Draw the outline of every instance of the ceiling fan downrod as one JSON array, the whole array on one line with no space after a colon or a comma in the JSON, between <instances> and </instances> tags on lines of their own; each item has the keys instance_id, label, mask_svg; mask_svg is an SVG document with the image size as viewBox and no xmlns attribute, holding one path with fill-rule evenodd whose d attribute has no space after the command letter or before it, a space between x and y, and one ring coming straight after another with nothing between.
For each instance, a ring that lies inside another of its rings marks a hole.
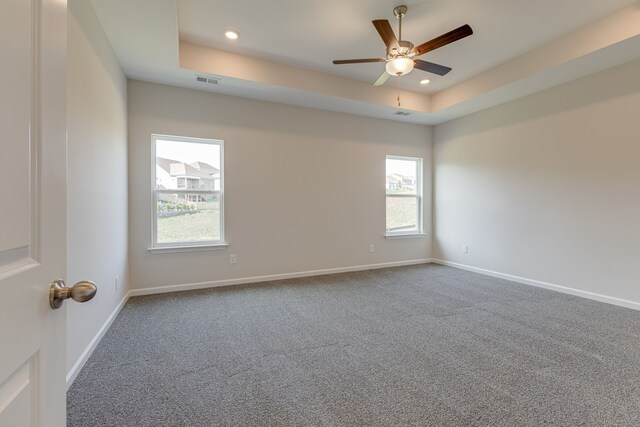
<instances>
[{"instance_id":1,"label":"ceiling fan downrod","mask_svg":"<svg viewBox=\"0 0 640 427\"><path fill-rule=\"evenodd\" d=\"M401 5L394 8L393 12L396 18L399 19L399 26L398 41L402 41L402 19L405 15L408 9L406 5Z\"/></svg>"}]
</instances>

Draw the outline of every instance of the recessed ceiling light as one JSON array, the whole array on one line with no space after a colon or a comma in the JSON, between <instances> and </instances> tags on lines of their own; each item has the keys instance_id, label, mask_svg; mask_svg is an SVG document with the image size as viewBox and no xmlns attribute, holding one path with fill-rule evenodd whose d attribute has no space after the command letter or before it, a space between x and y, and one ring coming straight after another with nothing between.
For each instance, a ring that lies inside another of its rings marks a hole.
<instances>
[{"instance_id":1,"label":"recessed ceiling light","mask_svg":"<svg viewBox=\"0 0 640 427\"><path fill-rule=\"evenodd\" d=\"M430 83L430 80L428 79L424 79L420 81L421 86L422 85L426 85Z\"/></svg>"},{"instance_id":2,"label":"recessed ceiling light","mask_svg":"<svg viewBox=\"0 0 640 427\"><path fill-rule=\"evenodd\" d=\"M226 30L225 33L224 32L226 38L232 40L236 40L239 38L239 34L237 31L231 30Z\"/></svg>"}]
</instances>

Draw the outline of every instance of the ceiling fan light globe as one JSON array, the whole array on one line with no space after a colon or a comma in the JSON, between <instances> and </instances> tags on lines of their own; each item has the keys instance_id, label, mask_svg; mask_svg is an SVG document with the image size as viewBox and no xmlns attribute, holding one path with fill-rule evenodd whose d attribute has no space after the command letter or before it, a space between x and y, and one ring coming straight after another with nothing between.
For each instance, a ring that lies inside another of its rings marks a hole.
<instances>
[{"instance_id":1,"label":"ceiling fan light globe","mask_svg":"<svg viewBox=\"0 0 640 427\"><path fill-rule=\"evenodd\" d=\"M387 62L386 66L386 70L388 74L396 76L401 76L407 74L413 70L414 66L414 62L411 58L401 57L400 58L396 58Z\"/></svg>"}]
</instances>

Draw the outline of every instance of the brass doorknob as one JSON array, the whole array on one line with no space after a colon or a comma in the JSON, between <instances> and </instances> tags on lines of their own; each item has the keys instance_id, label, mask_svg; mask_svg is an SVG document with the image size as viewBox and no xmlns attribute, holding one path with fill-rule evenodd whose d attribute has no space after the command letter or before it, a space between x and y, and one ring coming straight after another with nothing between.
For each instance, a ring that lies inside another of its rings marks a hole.
<instances>
[{"instance_id":1,"label":"brass doorknob","mask_svg":"<svg viewBox=\"0 0 640 427\"><path fill-rule=\"evenodd\" d=\"M49 301L52 309L56 309L60 308L65 300L70 298L77 302L85 302L90 300L97 294L97 287L95 283L91 281L80 281L70 288L66 286L63 280L59 279L52 282L50 289Z\"/></svg>"}]
</instances>

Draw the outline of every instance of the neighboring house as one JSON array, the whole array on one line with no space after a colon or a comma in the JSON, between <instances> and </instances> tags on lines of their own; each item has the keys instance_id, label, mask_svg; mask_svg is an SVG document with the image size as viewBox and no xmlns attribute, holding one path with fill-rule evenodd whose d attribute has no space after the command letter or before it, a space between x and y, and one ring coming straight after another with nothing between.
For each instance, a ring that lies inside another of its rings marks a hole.
<instances>
[{"instance_id":1,"label":"neighboring house","mask_svg":"<svg viewBox=\"0 0 640 427\"><path fill-rule=\"evenodd\" d=\"M214 177L219 188L219 180L220 174L220 170L211 165L207 163L201 162L195 162L188 165L211 177ZM220 190L217 187L216 190Z\"/></svg>"},{"instance_id":2,"label":"neighboring house","mask_svg":"<svg viewBox=\"0 0 640 427\"><path fill-rule=\"evenodd\" d=\"M413 177L403 175L394 173L386 176L387 189L390 190L411 189L415 189L416 185L416 179Z\"/></svg>"},{"instance_id":3,"label":"neighboring house","mask_svg":"<svg viewBox=\"0 0 640 427\"><path fill-rule=\"evenodd\" d=\"M220 190L220 171L212 165L202 162L197 162L189 164L175 160L158 157L156 159L156 186L160 189L183 189L206 190ZM182 198L194 202L203 201L200 195L195 194L184 194L177 197Z\"/></svg>"},{"instance_id":4,"label":"neighboring house","mask_svg":"<svg viewBox=\"0 0 640 427\"><path fill-rule=\"evenodd\" d=\"M395 175L396 174L391 174L386 177L386 182L388 191L389 190L398 190L398 189L402 188L402 180L393 175Z\"/></svg>"},{"instance_id":5,"label":"neighboring house","mask_svg":"<svg viewBox=\"0 0 640 427\"><path fill-rule=\"evenodd\" d=\"M413 177L407 176L403 176L402 179L403 184L412 188L415 188L416 184L416 179Z\"/></svg>"}]
</instances>

